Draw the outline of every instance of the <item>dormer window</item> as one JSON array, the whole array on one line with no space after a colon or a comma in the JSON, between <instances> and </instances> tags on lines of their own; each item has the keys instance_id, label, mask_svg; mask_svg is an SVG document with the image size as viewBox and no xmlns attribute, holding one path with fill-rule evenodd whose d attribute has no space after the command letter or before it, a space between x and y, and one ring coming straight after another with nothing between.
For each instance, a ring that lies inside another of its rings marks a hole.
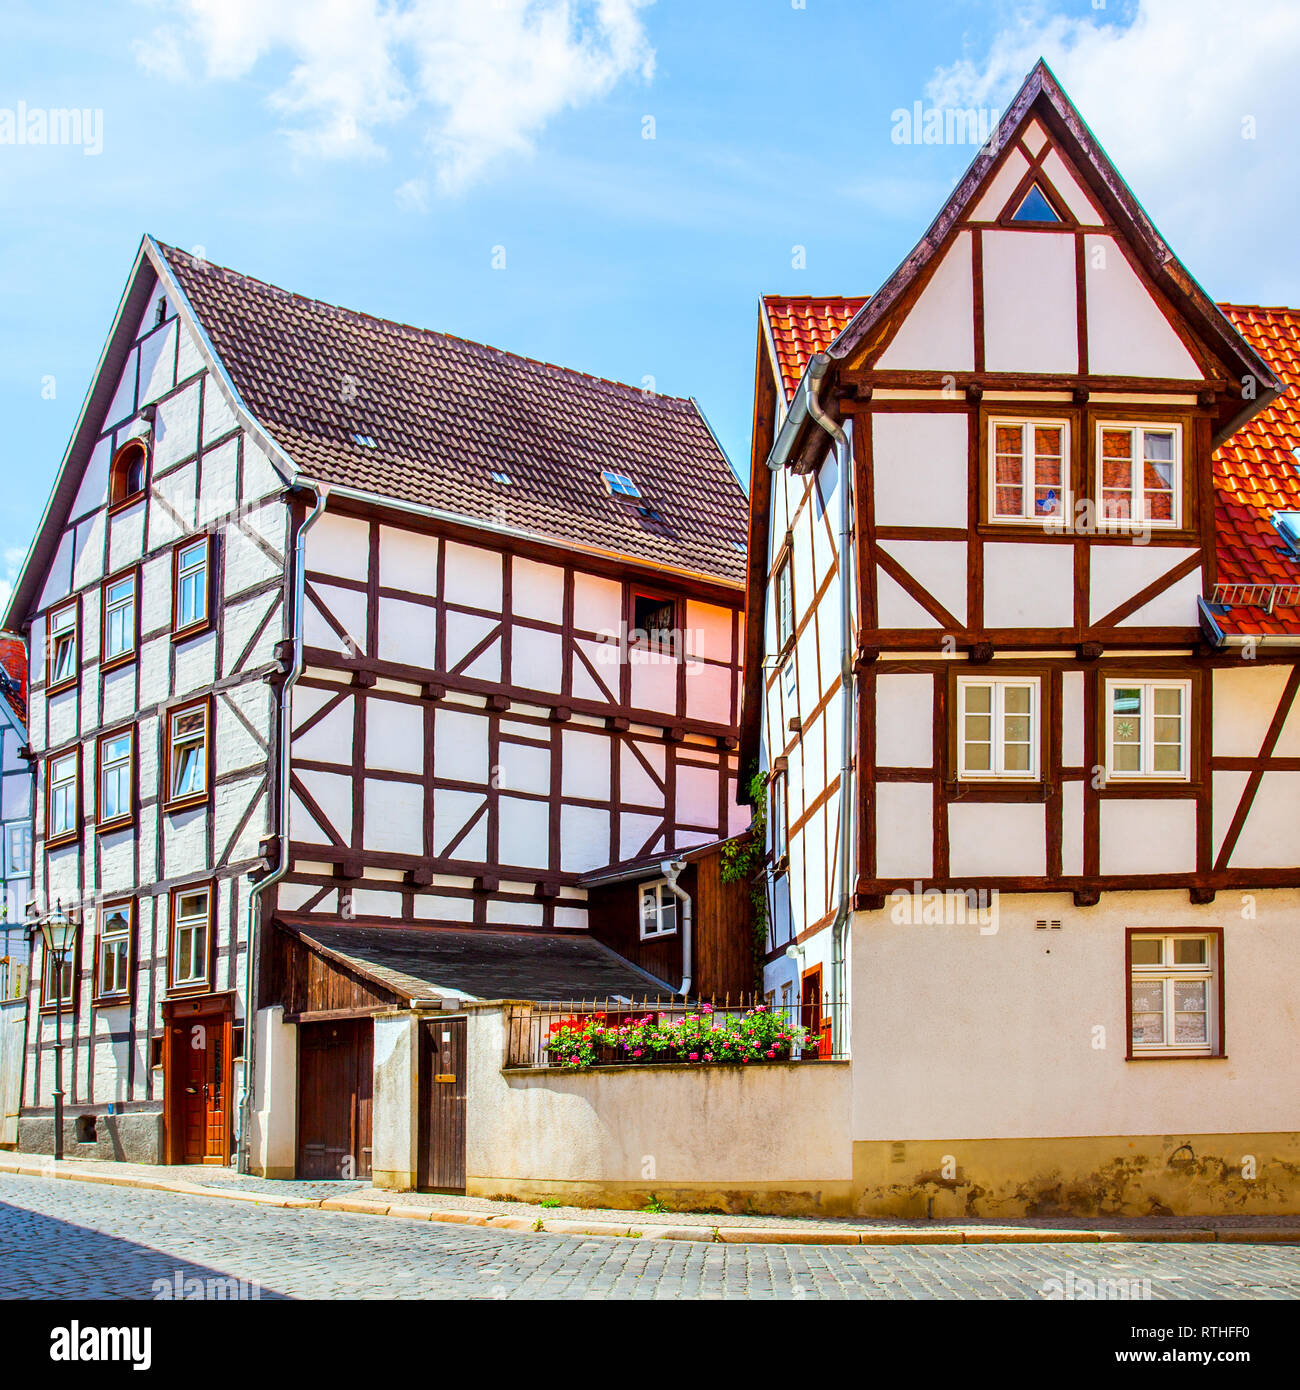
<instances>
[{"instance_id":1,"label":"dormer window","mask_svg":"<svg viewBox=\"0 0 1300 1390\"><path fill-rule=\"evenodd\" d=\"M119 449L114 457L110 472L109 503L111 507L125 506L143 496L145 489L147 461L146 449L143 441L137 438L129 441Z\"/></svg>"},{"instance_id":2,"label":"dormer window","mask_svg":"<svg viewBox=\"0 0 1300 1390\"><path fill-rule=\"evenodd\" d=\"M607 490L612 495L633 498L640 498L642 493L635 483L626 475L617 472L605 471L601 475Z\"/></svg>"},{"instance_id":3,"label":"dormer window","mask_svg":"<svg viewBox=\"0 0 1300 1390\"><path fill-rule=\"evenodd\" d=\"M1283 539L1292 558L1300 559L1300 511L1281 511L1273 514L1273 523Z\"/></svg>"}]
</instances>

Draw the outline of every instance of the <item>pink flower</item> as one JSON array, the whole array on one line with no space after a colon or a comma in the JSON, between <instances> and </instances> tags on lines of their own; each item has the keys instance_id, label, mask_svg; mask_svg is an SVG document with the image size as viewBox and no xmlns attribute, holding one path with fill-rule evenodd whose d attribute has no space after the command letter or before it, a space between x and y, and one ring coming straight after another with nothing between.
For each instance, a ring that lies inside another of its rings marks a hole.
<instances>
[{"instance_id":1,"label":"pink flower","mask_svg":"<svg viewBox=\"0 0 1300 1390\"><path fill-rule=\"evenodd\" d=\"M699 1054L695 1052L689 1053L689 1060L693 1061L697 1061L699 1058Z\"/></svg>"},{"instance_id":2,"label":"pink flower","mask_svg":"<svg viewBox=\"0 0 1300 1390\"><path fill-rule=\"evenodd\" d=\"M766 1055L770 1058L775 1058L776 1054L775 1048L768 1050Z\"/></svg>"},{"instance_id":3,"label":"pink flower","mask_svg":"<svg viewBox=\"0 0 1300 1390\"><path fill-rule=\"evenodd\" d=\"M641 1049L636 1049L632 1055L636 1057L640 1057L644 1051Z\"/></svg>"},{"instance_id":4,"label":"pink flower","mask_svg":"<svg viewBox=\"0 0 1300 1390\"><path fill-rule=\"evenodd\" d=\"M707 1053L703 1055L706 1062L711 1062L713 1059L713 1053Z\"/></svg>"},{"instance_id":5,"label":"pink flower","mask_svg":"<svg viewBox=\"0 0 1300 1390\"><path fill-rule=\"evenodd\" d=\"M714 1012L712 1005L706 1003L702 1007L702 1012L707 1015Z\"/></svg>"}]
</instances>

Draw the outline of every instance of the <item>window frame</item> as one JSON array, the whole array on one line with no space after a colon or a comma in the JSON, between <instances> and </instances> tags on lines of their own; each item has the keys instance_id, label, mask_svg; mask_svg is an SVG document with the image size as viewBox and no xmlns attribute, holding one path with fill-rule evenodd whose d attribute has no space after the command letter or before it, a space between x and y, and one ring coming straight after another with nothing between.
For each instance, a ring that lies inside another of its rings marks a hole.
<instances>
[{"instance_id":1,"label":"window frame","mask_svg":"<svg viewBox=\"0 0 1300 1390\"><path fill-rule=\"evenodd\" d=\"M774 873L779 875L785 871L789 862L789 814L787 769L778 767L771 774L769 780L769 817L771 848Z\"/></svg>"},{"instance_id":2,"label":"window frame","mask_svg":"<svg viewBox=\"0 0 1300 1390\"><path fill-rule=\"evenodd\" d=\"M53 695L78 686L81 670L81 623L80 600L79 596L52 607L46 612L46 695ZM60 679L55 678L56 662L55 620L71 610L73 616L70 636L72 655L72 672Z\"/></svg>"},{"instance_id":3,"label":"window frame","mask_svg":"<svg viewBox=\"0 0 1300 1390\"><path fill-rule=\"evenodd\" d=\"M679 595L657 590L652 587L633 584L628 586L626 605L626 625L629 648L675 659L678 654L678 637L682 630L682 603ZM672 606L673 616L667 643L656 641L650 631L639 627L636 620L636 611L638 600L647 600L663 606Z\"/></svg>"},{"instance_id":4,"label":"window frame","mask_svg":"<svg viewBox=\"0 0 1300 1390\"><path fill-rule=\"evenodd\" d=\"M149 491L150 449L147 441L143 436L136 435L124 441L114 452L109 472L108 505L108 514L112 515L133 505L143 499ZM142 455L142 486L134 492L118 492L119 476L126 471L126 455L138 450Z\"/></svg>"},{"instance_id":5,"label":"window frame","mask_svg":"<svg viewBox=\"0 0 1300 1390\"><path fill-rule=\"evenodd\" d=\"M214 881L208 880L197 883L174 887L170 891L168 900L167 957L166 972L167 998L210 992L215 954L215 905L216 889ZM200 979L192 979L177 983L176 968L178 960L177 943L179 923L177 905L181 897L205 892L207 898L205 950L203 956L204 976Z\"/></svg>"},{"instance_id":6,"label":"window frame","mask_svg":"<svg viewBox=\"0 0 1300 1390\"><path fill-rule=\"evenodd\" d=\"M1224 930L1220 927L1173 928L1167 927L1127 928L1125 936L1125 1034L1127 1041L1126 1061L1191 1059L1195 1060L1227 1058L1224 1028L1225 1006ZM1205 980L1208 1042L1203 1046L1180 1044L1169 1040L1169 1025L1173 1012L1170 985L1179 980ZM1208 963L1204 969L1163 963L1158 966L1138 966L1133 962L1133 943L1137 937L1155 938L1170 942L1179 939L1207 940ZM1139 977L1163 982L1162 998L1165 1041L1158 1044L1133 1042L1133 989L1135 972Z\"/></svg>"},{"instance_id":7,"label":"window frame","mask_svg":"<svg viewBox=\"0 0 1300 1390\"><path fill-rule=\"evenodd\" d=\"M639 883L637 900L639 941L655 941L678 935L679 927L679 901L669 888L667 877ZM672 926L650 932L646 930L644 911L645 900L652 891L655 895L657 918L661 923L665 909L671 908Z\"/></svg>"},{"instance_id":8,"label":"window frame","mask_svg":"<svg viewBox=\"0 0 1300 1390\"><path fill-rule=\"evenodd\" d=\"M1000 527L1020 525L1047 530L1067 530L1071 521L1074 500L1073 479L1073 420L1067 416L1041 416L1027 413L989 412L986 417L984 440L986 457L984 470L986 493L985 517L990 524ZM1026 454L1030 432L1041 428L1062 430L1060 509L1052 515L1026 514L1024 509L1036 490L1036 472L1030 482L1025 482L1036 453ZM1023 430L1021 447L1022 475L1022 509L1018 515L999 514L996 507L997 493L997 461L996 432L999 427L1014 427Z\"/></svg>"},{"instance_id":9,"label":"window frame","mask_svg":"<svg viewBox=\"0 0 1300 1390\"><path fill-rule=\"evenodd\" d=\"M207 631L213 624L214 566L215 549L211 534L185 537L173 546L172 575L172 641L179 641ZM201 546L204 552L204 576L203 587L205 610L202 617L182 626L180 622L182 583L182 556L188 551Z\"/></svg>"},{"instance_id":10,"label":"window frame","mask_svg":"<svg viewBox=\"0 0 1300 1390\"><path fill-rule=\"evenodd\" d=\"M1184 422L1180 419L1167 419L1122 417L1102 418L1094 420L1094 498L1099 528L1142 530L1180 531L1188 529L1189 524L1183 515L1186 504L1184 433ZM1141 465L1145 460L1144 445L1139 448L1139 439L1144 439L1146 432L1171 434L1173 438L1173 457L1171 520L1151 519L1137 515L1133 504L1139 500L1145 513L1145 488L1141 484ZM1132 461L1134 465L1130 480L1129 497L1130 515L1127 520L1108 518L1105 508L1103 432L1109 430L1128 430L1133 438Z\"/></svg>"},{"instance_id":11,"label":"window frame","mask_svg":"<svg viewBox=\"0 0 1300 1390\"><path fill-rule=\"evenodd\" d=\"M70 1012L75 1014L77 1002L79 971L80 932L78 932L73 945L64 962L64 968L68 973L68 994L56 1000L51 998L49 987L55 956L42 944L41 951L40 996L39 1013L52 1014L56 1012Z\"/></svg>"},{"instance_id":12,"label":"window frame","mask_svg":"<svg viewBox=\"0 0 1300 1390\"><path fill-rule=\"evenodd\" d=\"M1000 670L986 673L965 675L954 672L950 696L952 714L950 724L950 763L955 781L964 785L1037 785L1042 783L1047 762L1047 722L1044 716L1043 696L1046 682L1040 670ZM999 749L1004 755L1005 725L1004 694L999 691L1006 686L1023 686L1032 688L1030 738L1031 766L1028 771L998 769ZM973 686L993 687L989 716L991 720L990 760L994 765L989 769L967 769L966 764L966 740L964 736L965 690Z\"/></svg>"},{"instance_id":13,"label":"window frame","mask_svg":"<svg viewBox=\"0 0 1300 1390\"><path fill-rule=\"evenodd\" d=\"M46 849L54 848L77 842L80 836L83 817L83 796L82 781L84 776L82 744L77 743L45 755L44 795L44 845ZM71 827L56 831L52 829L52 814L55 764L71 758L74 767L72 812L73 822Z\"/></svg>"},{"instance_id":14,"label":"window frame","mask_svg":"<svg viewBox=\"0 0 1300 1390\"><path fill-rule=\"evenodd\" d=\"M103 732L97 736L95 748L95 822L97 832L108 832L132 825L135 819L138 802L138 770L136 725L132 724ZM105 744L125 736L128 740L127 770L128 802L127 809L111 817L104 816L104 766L103 753Z\"/></svg>"},{"instance_id":15,"label":"window frame","mask_svg":"<svg viewBox=\"0 0 1300 1390\"><path fill-rule=\"evenodd\" d=\"M1126 676L1104 673L1100 676L1102 697L1099 702L1102 726L1100 747L1104 752L1105 787L1116 783L1141 786L1151 784L1183 785L1199 781L1195 735L1196 701L1204 697L1198 682L1190 677L1178 677L1141 672ZM1157 771L1147 765L1148 753L1154 750L1154 716L1148 706L1146 693L1157 688L1178 688L1184 692L1181 716L1181 735L1182 765L1180 773ZM1141 723L1140 766L1139 771L1117 771L1114 764L1114 746L1111 690L1116 687L1138 688L1142 691L1139 713Z\"/></svg>"},{"instance_id":16,"label":"window frame","mask_svg":"<svg viewBox=\"0 0 1300 1390\"><path fill-rule=\"evenodd\" d=\"M795 594L792 555L787 548L778 559L774 575L775 615L776 620L777 656L783 655L794 642L796 625L795 616ZM783 597L788 597L788 608L783 602Z\"/></svg>"},{"instance_id":17,"label":"window frame","mask_svg":"<svg viewBox=\"0 0 1300 1390\"><path fill-rule=\"evenodd\" d=\"M138 658L140 630L140 579L138 567L131 567L104 580L101 586L100 607L100 660L101 672L107 672L132 663ZM132 584L131 598L130 645L121 652L113 653L108 652L109 612L109 590L129 579Z\"/></svg>"},{"instance_id":18,"label":"window frame","mask_svg":"<svg viewBox=\"0 0 1300 1390\"><path fill-rule=\"evenodd\" d=\"M163 784L165 788L164 809L169 812L207 803L211 797L215 761L212 699L209 695L199 699L186 701L171 706L165 710ZM205 722L203 744L204 785L201 791L177 795L174 790L175 763L174 721L181 715L194 712L199 709L203 710Z\"/></svg>"},{"instance_id":19,"label":"window frame","mask_svg":"<svg viewBox=\"0 0 1300 1390\"><path fill-rule=\"evenodd\" d=\"M129 1003L134 973L136 938L136 903L134 897L104 901L97 909L94 962L93 1003L97 1006ZM116 931L106 938L114 943L124 938L126 942L125 964L123 968L124 982L119 989L109 990L103 988L103 968L106 958L103 948L106 937L105 924L110 914L125 910L127 922L125 932Z\"/></svg>"},{"instance_id":20,"label":"window frame","mask_svg":"<svg viewBox=\"0 0 1300 1390\"><path fill-rule=\"evenodd\" d=\"M18 818L0 823L0 834L3 838L0 848L0 876L7 881L30 878L33 872L34 838L32 821L27 818ZM15 862L11 854L12 833L17 830L25 832L26 860L26 867L15 867Z\"/></svg>"}]
</instances>

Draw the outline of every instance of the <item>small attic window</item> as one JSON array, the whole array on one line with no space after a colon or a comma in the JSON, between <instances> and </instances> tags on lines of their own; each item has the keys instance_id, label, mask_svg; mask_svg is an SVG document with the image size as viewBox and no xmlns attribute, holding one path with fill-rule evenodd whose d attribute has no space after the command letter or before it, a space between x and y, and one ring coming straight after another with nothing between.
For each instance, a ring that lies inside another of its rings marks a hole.
<instances>
[{"instance_id":1,"label":"small attic window","mask_svg":"<svg viewBox=\"0 0 1300 1390\"><path fill-rule=\"evenodd\" d=\"M143 495L145 488L147 458L144 442L137 438L129 441L120 448L116 454L110 469L109 498L110 508L128 504Z\"/></svg>"},{"instance_id":2,"label":"small attic window","mask_svg":"<svg viewBox=\"0 0 1300 1390\"><path fill-rule=\"evenodd\" d=\"M734 550L743 555L747 555L748 551L747 544L744 542L733 540L730 543Z\"/></svg>"},{"instance_id":3,"label":"small attic window","mask_svg":"<svg viewBox=\"0 0 1300 1390\"><path fill-rule=\"evenodd\" d=\"M165 297L160 297L157 302L155 312L155 327L160 326L165 322L167 315L167 301Z\"/></svg>"},{"instance_id":4,"label":"small attic window","mask_svg":"<svg viewBox=\"0 0 1300 1390\"><path fill-rule=\"evenodd\" d=\"M645 503L637 508L638 514L642 517L647 520L658 522L664 522L665 519L662 513L656 507L649 503Z\"/></svg>"},{"instance_id":5,"label":"small attic window","mask_svg":"<svg viewBox=\"0 0 1300 1390\"><path fill-rule=\"evenodd\" d=\"M1300 511L1282 511L1273 514L1273 523L1281 535L1293 557L1300 560Z\"/></svg>"},{"instance_id":6,"label":"small attic window","mask_svg":"<svg viewBox=\"0 0 1300 1390\"><path fill-rule=\"evenodd\" d=\"M510 485L513 481L509 473L503 470L491 470L490 476L496 483L504 485Z\"/></svg>"},{"instance_id":7,"label":"small attic window","mask_svg":"<svg viewBox=\"0 0 1300 1390\"><path fill-rule=\"evenodd\" d=\"M354 433L352 436L354 443L361 447L368 448L376 448L376 443L372 436L358 433Z\"/></svg>"},{"instance_id":8,"label":"small attic window","mask_svg":"<svg viewBox=\"0 0 1300 1390\"><path fill-rule=\"evenodd\" d=\"M1061 219L1036 182L1029 189L1011 218L1012 222L1047 223L1059 223Z\"/></svg>"},{"instance_id":9,"label":"small attic window","mask_svg":"<svg viewBox=\"0 0 1300 1390\"><path fill-rule=\"evenodd\" d=\"M609 494L636 498L642 497L640 490L628 476L618 472L604 471L601 475Z\"/></svg>"}]
</instances>

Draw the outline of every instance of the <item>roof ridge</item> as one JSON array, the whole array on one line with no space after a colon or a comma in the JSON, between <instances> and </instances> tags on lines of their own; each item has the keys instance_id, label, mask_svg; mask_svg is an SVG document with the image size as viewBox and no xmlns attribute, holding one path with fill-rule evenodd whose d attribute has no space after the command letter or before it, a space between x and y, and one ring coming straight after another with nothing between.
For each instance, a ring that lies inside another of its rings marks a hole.
<instances>
[{"instance_id":1,"label":"roof ridge","mask_svg":"<svg viewBox=\"0 0 1300 1390\"><path fill-rule=\"evenodd\" d=\"M427 328L380 316L299 293L206 258L201 260L190 253L153 238L168 259L174 255L186 257L194 266L204 266L300 303L313 305L340 314L412 333L424 337L435 337L496 354L569 376L613 387L640 397L692 406L694 398L647 390L637 386L511 351L441 330Z\"/></svg>"},{"instance_id":2,"label":"roof ridge","mask_svg":"<svg viewBox=\"0 0 1300 1390\"><path fill-rule=\"evenodd\" d=\"M1219 309L1256 310L1268 313L1300 316L1300 307L1281 305L1267 305L1255 303L1243 303L1226 301L1217 301Z\"/></svg>"}]
</instances>

